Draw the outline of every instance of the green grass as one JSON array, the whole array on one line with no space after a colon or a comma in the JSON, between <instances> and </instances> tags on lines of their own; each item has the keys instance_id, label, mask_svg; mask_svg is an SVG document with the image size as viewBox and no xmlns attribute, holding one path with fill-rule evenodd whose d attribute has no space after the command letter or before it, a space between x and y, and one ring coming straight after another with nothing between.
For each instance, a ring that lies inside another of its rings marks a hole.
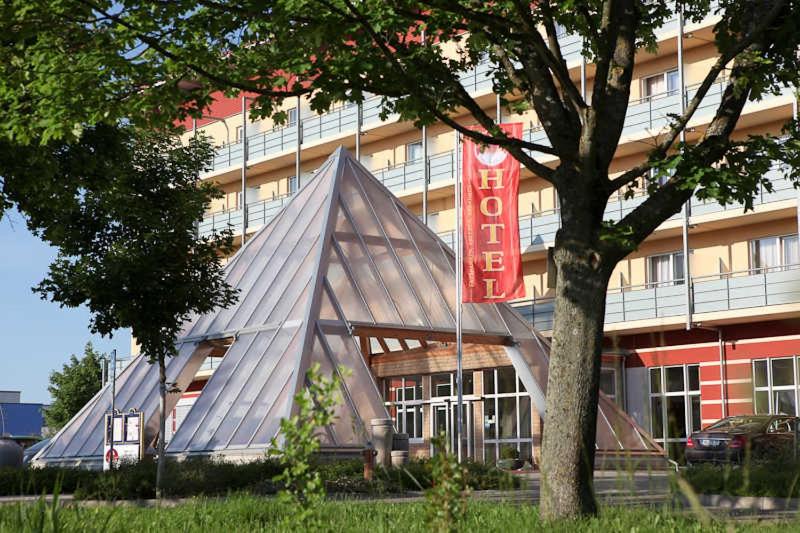
<instances>
[{"instance_id":1,"label":"green grass","mask_svg":"<svg viewBox=\"0 0 800 533\"><path fill-rule=\"evenodd\" d=\"M291 526L280 525L291 521L292 510L267 499L250 496L233 496L223 500L197 500L173 507L147 508L130 506L62 507L44 504L19 504L0 506L0 533L21 533L37 531L90 532L185 532L294 531ZM736 524L712 521L704 523L689 516L668 511L639 508L604 508L597 518L546 524L540 522L536 506L492 502L469 502L466 519L453 530L476 532L513 532L546 531L569 533L584 532L676 532L779 531L796 530L800 522L788 524ZM327 530L338 533L367 531L374 532L428 532L425 503L327 502L320 508Z\"/></svg>"}]
</instances>

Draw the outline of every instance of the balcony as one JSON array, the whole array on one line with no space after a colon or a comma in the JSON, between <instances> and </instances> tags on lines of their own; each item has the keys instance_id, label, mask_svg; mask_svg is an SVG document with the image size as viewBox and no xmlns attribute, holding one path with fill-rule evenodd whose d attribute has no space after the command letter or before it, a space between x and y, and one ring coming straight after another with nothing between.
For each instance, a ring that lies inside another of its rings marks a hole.
<instances>
[{"instance_id":1,"label":"balcony","mask_svg":"<svg viewBox=\"0 0 800 533\"><path fill-rule=\"evenodd\" d=\"M779 305L783 304L800 303L800 263L786 266L694 277L690 286L693 305L693 314L700 314ZM663 284L630 286L610 290L607 294L605 324L611 324L642 320L681 316L686 314L685 286L682 279ZM554 298L547 297L523 301L513 304L538 330L552 330L554 313Z\"/></svg>"},{"instance_id":2,"label":"balcony","mask_svg":"<svg viewBox=\"0 0 800 533\"><path fill-rule=\"evenodd\" d=\"M198 225L198 236L203 237L229 229L235 234L240 234L242 225L242 209L234 208L207 215ZM267 199L248 203L248 229L262 226L270 222L291 199L292 194L285 194Z\"/></svg>"}]
</instances>

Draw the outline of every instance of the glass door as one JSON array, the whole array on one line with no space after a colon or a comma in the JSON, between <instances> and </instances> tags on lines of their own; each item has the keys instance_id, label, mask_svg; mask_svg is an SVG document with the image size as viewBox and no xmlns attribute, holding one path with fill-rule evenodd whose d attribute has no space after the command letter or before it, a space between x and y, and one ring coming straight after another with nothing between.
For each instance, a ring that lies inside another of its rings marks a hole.
<instances>
[{"instance_id":1,"label":"glass door","mask_svg":"<svg viewBox=\"0 0 800 533\"><path fill-rule=\"evenodd\" d=\"M457 417L456 419L457 407L457 402L453 401L446 401L431 404L432 420L432 434L434 437L444 433L446 437L447 443L453 454L457 453L456 431ZM472 420L472 401L463 401L462 408L463 415L462 420L463 433L461 437L462 451L465 457L474 458L474 432ZM431 447L431 454L436 453L432 445Z\"/></svg>"}]
</instances>

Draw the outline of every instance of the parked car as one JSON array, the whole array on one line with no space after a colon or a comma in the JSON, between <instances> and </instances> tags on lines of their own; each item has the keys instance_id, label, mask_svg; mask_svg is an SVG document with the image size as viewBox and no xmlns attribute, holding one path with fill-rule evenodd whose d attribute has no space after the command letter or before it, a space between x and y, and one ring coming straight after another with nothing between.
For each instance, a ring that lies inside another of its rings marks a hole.
<instances>
[{"instance_id":1,"label":"parked car","mask_svg":"<svg viewBox=\"0 0 800 533\"><path fill-rule=\"evenodd\" d=\"M23 465L29 465L34 456L50 442L50 438L46 438L32 445L24 450L23 461Z\"/></svg>"},{"instance_id":2,"label":"parked car","mask_svg":"<svg viewBox=\"0 0 800 533\"><path fill-rule=\"evenodd\" d=\"M687 440L685 456L688 464L705 462L741 464L747 458L755 460L778 457L792 452L795 441L795 427L799 418L786 415L747 415L726 417L700 431L691 434Z\"/></svg>"}]
</instances>

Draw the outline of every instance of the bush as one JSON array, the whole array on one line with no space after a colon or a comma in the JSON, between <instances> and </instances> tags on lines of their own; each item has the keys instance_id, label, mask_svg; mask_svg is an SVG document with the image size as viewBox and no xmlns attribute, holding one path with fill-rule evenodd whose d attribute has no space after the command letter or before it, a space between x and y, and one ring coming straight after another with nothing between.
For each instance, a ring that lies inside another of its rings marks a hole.
<instances>
[{"instance_id":1,"label":"bush","mask_svg":"<svg viewBox=\"0 0 800 533\"><path fill-rule=\"evenodd\" d=\"M686 469L681 475L695 492L702 494L717 494L733 496L764 496L788 498L800 496L800 462L792 461L769 461L742 466L724 465L696 465Z\"/></svg>"},{"instance_id":2,"label":"bush","mask_svg":"<svg viewBox=\"0 0 800 533\"><path fill-rule=\"evenodd\" d=\"M149 499L155 496L155 463L145 462L133 465L123 465L114 472L101 472L70 468L0 469L0 496L31 495L51 493L59 480L62 494L72 494L79 499ZM275 494L281 487L272 480L284 467L276 459L264 459L254 462L240 464L205 458L190 458L181 462L167 461L163 493L168 497L217 496L235 492L244 492L258 495ZM413 460L401 468L377 469L372 482L363 481L363 465L360 460L352 459L329 461L317 459L312 463L314 469L318 470L328 492L344 494L382 494L424 490L432 486L432 469L430 459ZM473 490L518 488L521 484L519 479L490 465L468 461L464 465L466 472L466 485Z\"/></svg>"}]
</instances>

